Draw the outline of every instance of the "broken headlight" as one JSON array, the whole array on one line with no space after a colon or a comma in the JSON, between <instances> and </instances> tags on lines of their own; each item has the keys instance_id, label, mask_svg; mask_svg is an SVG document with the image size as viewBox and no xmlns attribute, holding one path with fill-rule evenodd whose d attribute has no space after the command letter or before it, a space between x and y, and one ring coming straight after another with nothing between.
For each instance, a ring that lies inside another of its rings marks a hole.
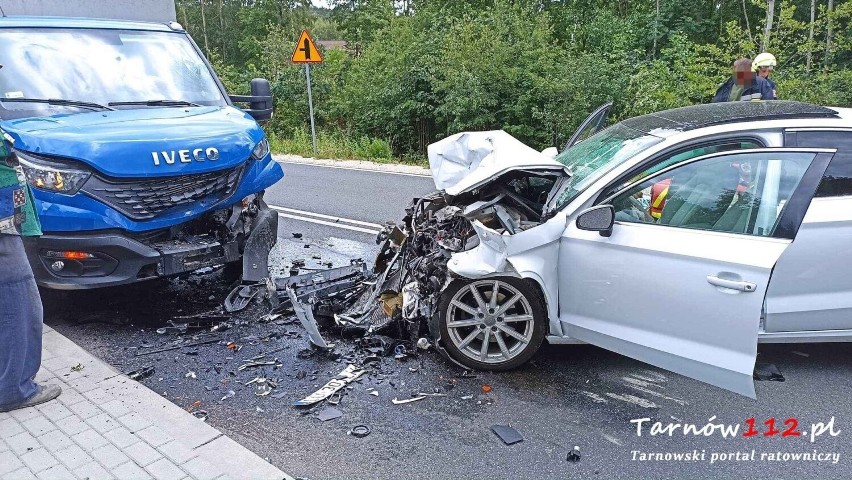
<instances>
[{"instance_id":1,"label":"broken headlight","mask_svg":"<svg viewBox=\"0 0 852 480\"><path fill-rule=\"evenodd\" d=\"M29 185L47 191L72 195L77 192L91 175L90 171L51 160L31 155L20 151L16 151L19 163Z\"/></svg>"},{"instance_id":2,"label":"broken headlight","mask_svg":"<svg viewBox=\"0 0 852 480\"><path fill-rule=\"evenodd\" d=\"M268 155L270 151L270 147L267 138L263 138L254 148L252 152L252 157L257 160L261 160Z\"/></svg>"}]
</instances>

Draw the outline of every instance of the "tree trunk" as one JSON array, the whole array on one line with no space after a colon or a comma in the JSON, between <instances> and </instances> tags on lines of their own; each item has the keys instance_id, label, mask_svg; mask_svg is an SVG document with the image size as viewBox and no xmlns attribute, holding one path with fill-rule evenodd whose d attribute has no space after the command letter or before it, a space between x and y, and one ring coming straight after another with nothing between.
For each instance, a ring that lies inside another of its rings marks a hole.
<instances>
[{"instance_id":1,"label":"tree trunk","mask_svg":"<svg viewBox=\"0 0 852 480\"><path fill-rule=\"evenodd\" d=\"M766 21L763 38L762 40L761 51L766 52L769 46L769 43L774 17L775 0L768 0L767 4L766 17Z\"/></svg>"},{"instance_id":2,"label":"tree trunk","mask_svg":"<svg viewBox=\"0 0 852 480\"><path fill-rule=\"evenodd\" d=\"M826 43L824 63L827 67L830 63L831 57L831 46L833 33L832 30L832 21L831 16L833 12L834 8L834 0L828 0L827 19L827 24Z\"/></svg>"},{"instance_id":3,"label":"tree trunk","mask_svg":"<svg viewBox=\"0 0 852 480\"><path fill-rule=\"evenodd\" d=\"M813 50L814 28L815 14L815 4L816 0L811 0L810 12L809 37L808 49L806 59L806 73L810 73L811 66L812 62Z\"/></svg>"},{"instance_id":4,"label":"tree trunk","mask_svg":"<svg viewBox=\"0 0 852 480\"><path fill-rule=\"evenodd\" d=\"M219 0L219 25L220 29L219 34L221 41L221 48L222 62L226 64L226 40L227 36L225 26L225 21L223 12L224 8L224 0Z\"/></svg>"},{"instance_id":5,"label":"tree trunk","mask_svg":"<svg viewBox=\"0 0 852 480\"><path fill-rule=\"evenodd\" d=\"M202 27L203 37L205 49L205 55L209 55L210 53L208 38L207 31L206 20L204 6L205 0L199 0L201 17L202 19Z\"/></svg>"},{"instance_id":6,"label":"tree trunk","mask_svg":"<svg viewBox=\"0 0 852 480\"><path fill-rule=\"evenodd\" d=\"M652 53L652 58L656 58L657 47L658 31L658 27L660 12L660 0L656 0L656 12L654 24L654 33Z\"/></svg>"},{"instance_id":7,"label":"tree trunk","mask_svg":"<svg viewBox=\"0 0 852 480\"><path fill-rule=\"evenodd\" d=\"M746 1L747 0L742 0L743 13L749 37L752 44L755 44L753 36L751 30L750 25L747 8ZM721 33L720 31L720 35L721 37Z\"/></svg>"}]
</instances>

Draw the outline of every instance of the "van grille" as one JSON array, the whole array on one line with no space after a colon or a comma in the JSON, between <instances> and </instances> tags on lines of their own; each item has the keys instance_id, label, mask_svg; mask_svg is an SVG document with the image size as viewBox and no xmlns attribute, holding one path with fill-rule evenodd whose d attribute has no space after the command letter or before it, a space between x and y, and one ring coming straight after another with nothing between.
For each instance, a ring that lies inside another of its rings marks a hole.
<instances>
[{"instance_id":1,"label":"van grille","mask_svg":"<svg viewBox=\"0 0 852 480\"><path fill-rule=\"evenodd\" d=\"M94 176L87 181L82 190L89 195L119 211L134 220L147 220L176 208L206 199L212 204L225 198L234 192L238 184L243 170L242 166L229 169L199 174L147 179L119 179Z\"/></svg>"}]
</instances>

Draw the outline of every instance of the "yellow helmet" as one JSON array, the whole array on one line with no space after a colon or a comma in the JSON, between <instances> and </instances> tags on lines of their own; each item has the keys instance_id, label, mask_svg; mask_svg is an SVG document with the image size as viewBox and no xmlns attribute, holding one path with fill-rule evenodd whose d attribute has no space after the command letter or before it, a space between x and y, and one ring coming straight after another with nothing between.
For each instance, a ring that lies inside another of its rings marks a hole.
<instances>
[{"instance_id":1,"label":"yellow helmet","mask_svg":"<svg viewBox=\"0 0 852 480\"><path fill-rule=\"evenodd\" d=\"M776 59L772 54L766 52L758 54L755 58L752 63L752 67L754 71L758 71L761 68L768 68L773 69L777 64Z\"/></svg>"}]
</instances>

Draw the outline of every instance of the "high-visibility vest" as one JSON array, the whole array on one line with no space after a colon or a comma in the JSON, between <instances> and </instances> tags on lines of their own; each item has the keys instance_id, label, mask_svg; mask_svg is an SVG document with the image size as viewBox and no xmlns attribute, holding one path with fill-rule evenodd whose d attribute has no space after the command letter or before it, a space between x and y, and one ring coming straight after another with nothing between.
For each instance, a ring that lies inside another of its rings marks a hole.
<instances>
[{"instance_id":1,"label":"high-visibility vest","mask_svg":"<svg viewBox=\"0 0 852 480\"><path fill-rule=\"evenodd\" d=\"M652 217L658 220L661 218L662 213L672 179L668 178L654 184L651 188L651 198L649 212Z\"/></svg>"}]
</instances>

